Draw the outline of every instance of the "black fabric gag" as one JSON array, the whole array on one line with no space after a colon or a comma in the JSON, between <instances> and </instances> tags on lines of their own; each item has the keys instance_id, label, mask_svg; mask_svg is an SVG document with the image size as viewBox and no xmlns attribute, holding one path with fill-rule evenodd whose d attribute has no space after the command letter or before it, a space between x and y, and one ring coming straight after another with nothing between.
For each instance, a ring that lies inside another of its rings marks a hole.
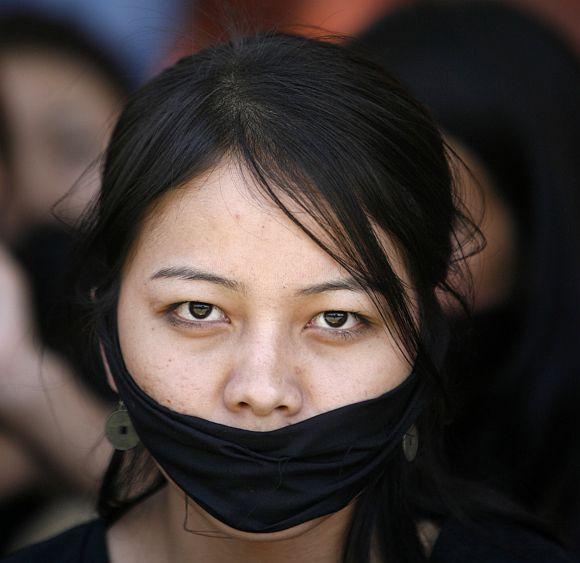
<instances>
[{"instance_id":1,"label":"black fabric gag","mask_svg":"<svg viewBox=\"0 0 580 563\"><path fill-rule=\"evenodd\" d=\"M403 383L379 397L338 408L273 431L259 432L226 426L193 416L176 412L158 403L139 387L128 371L123 360L116 328L112 326L100 334L102 343L106 341L107 360L119 392L142 443L174 482L194 501L215 518L235 529L248 532L276 532L340 510L383 473L389 461L400 447L403 436L419 415L426 393L422 380L414 370Z\"/></svg>"}]
</instances>

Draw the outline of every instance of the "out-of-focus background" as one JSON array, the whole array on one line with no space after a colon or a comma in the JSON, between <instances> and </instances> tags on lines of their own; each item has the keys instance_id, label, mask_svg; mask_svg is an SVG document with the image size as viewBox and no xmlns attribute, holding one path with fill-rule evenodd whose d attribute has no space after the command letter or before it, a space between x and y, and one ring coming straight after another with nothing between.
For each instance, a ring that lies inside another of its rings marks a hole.
<instances>
[{"instance_id":1,"label":"out-of-focus background","mask_svg":"<svg viewBox=\"0 0 580 563\"><path fill-rule=\"evenodd\" d=\"M85 373L70 347L64 311L69 292L66 285L75 221L99 188L99 159L126 96L170 63L237 30L278 29L314 36L340 34L353 38L396 75L433 112L449 142L473 173L459 172L464 204L478 222L489 243L483 253L468 260L474 281L474 315L470 320L450 309L449 318L457 332L446 363L458 407L455 421L449 426L448 453L458 471L498 487L549 522L580 551L580 357L580 154L580 2L576 0L274 0L99 0L1 0L0 5L0 555L45 538L95 516L94 504L111 451L104 438L104 423L116 400L103 379Z\"/></svg>"}]
</instances>

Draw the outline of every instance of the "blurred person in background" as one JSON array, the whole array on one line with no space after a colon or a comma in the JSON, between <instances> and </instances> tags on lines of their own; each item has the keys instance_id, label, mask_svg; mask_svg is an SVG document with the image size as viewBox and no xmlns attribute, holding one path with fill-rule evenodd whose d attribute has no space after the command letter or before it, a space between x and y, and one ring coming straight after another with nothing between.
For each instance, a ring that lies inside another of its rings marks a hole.
<instances>
[{"instance_id":1,"label":"blurred person in background","mask_svg":"<svg viewBox=\"0 0 580 563\"><path fill-rule=\"evenodd\" d=\"M38 320L44 341L64 353L66 345L61 325L56 329L54 323L63 323L61 311L54 315L50 310L62 296L62 272L66 270L67 253L70 237L64 223L73 223L98 189L98 172L96 162L108 139L112 125L125 97L132 87L121 67L79 31L65 23L25 13L14 13L0 17L0 98L5 108L6 126L10 146L9 169L9 197L3 214L2 233L4 239L16 252L31 278L37 307L41 308Z\"/></svg>"},{"instance_id":2,"label":"blurred person in background","mask_svg":"<svg viewBox=\"0 0 580 563\"><path fill-rule=\"evenodd\" d=\"M523 13L496 2L426 2L392 13L363 34L362 42L428 106L445 130L460 144L459 152L471 167L475 177L465 182L466 201L474 214L482 216L482 229L489 246L469 262L475 278L474 291L475 314L472 319L455 321L471 334L452 346L448 365L455 378L460 410L450 429L449 450L457 466L469 474L499 484L568 533L580 545L580 379L580 359L577 354L580 325L580 113L580 74L577 58L557 34Z\"/></svg>"},{"instance_id":3,"label":"blurred person in background","mask_svg":"<svg viewBox=\"0 0 580 563\"><path fill-rule=\"evenodd\" d=\"M87 376L69 355L65 300L67 296L66 277L70 260L71 232L63 227L63 220L72 224L98 189L97 159L107 142L111 127L132 84L121 66L80 31L63 22L23 12L0 14L0 99L4 107L3 122L0 233L0 514L3 532L0 549L4 548L25 529L25 522L50 499L71 491L94 494L111 450L101 438L110 395L105 386ZM40 530L40 534L55 530L50 522L48 530ZM71 191L63 206L57 204ZM53 525L67 526L71 520ZM72 518L79 517L74 507Z\"/></svg>"},{"instance_id":4,"label":"blurred person in background","mask_svg":"<svg viewBox=\"0 0 580 563\"><path fill-rule=\"evenodd\" d=\"M152 75L159 67L167 53L182 32L185 12L190 7L197 4L198 0L100 0L96 3L92 0L2 0L0 4L0 14L26 11L35 14L39 17L66 22L69 26L82 31L83 35L118 62L125 75L133 85L139 84Z\"/></svg>"},{"instance_id":5,"label":"blurred person in background","mask_svg":"<svg viewBox=\"0 0 580 563\"><path fill-rule=\"evenodd\" d=\"M301 34L318 36L321 32L349 36L357 36L373 23L394 9L414 3L418 0L280 0L276 2L249 0L229 0L225 3L214 0L196 0L183 3L179 20L187 31L177 42L173 54L169 59L175 61L179 56L192 53L192 45L196 48L201 48L219 37L228 36L223 15L232 11L247 15L253 21L257 18L263 23L272 25L279 29L284 29L288 26ZM576 0L500 0L505 3L520 5L523 9L537 14L542 19L557 27L567 37L578 53L580 53L580 3ZM66 0L3 0L8 3L25 2L34 4L57 3L71 5ZM135 5L136 0L127 4L116 2L126 7ZM154 3L154 0L140 0L146 3ZM77 4L86 4L87 0L82 0ZM108 5L116 0L107 0Z\"/></svg>"}]
</instances>

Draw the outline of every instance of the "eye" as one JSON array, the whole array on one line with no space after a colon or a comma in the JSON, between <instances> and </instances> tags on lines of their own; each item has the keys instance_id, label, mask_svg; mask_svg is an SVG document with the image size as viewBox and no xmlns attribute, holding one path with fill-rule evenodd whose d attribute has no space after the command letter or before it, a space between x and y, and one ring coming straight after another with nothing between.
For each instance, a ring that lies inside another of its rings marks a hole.
<instances>
[{"instance_id":1,"label":"eye","mask_svg":"<svg viewBox=\"0 0 580 563\"><path fill-rule=\"evenodd\" d=\"M321 322L326 323L326 327L323 326L323 328L329 327L334 328L352 328L349 326L344 326L348 324L349 318L350 313L343 311L326 311L318 315L312 320Z\"/></svg>"},{"instance_id":2,"label":"eye","mask_svg":"<svg viewBox=\"0 0 580 563\"><path fill-rule=\"evenodd\" d=\"M174 308L173 313L179 320L187 322L202 322L206 323L213 322L222 322L228 320L224 312L218 306L203 302L190 301L179 304Z\"/></svg>"},{"instance_id":3,"label":"eye","mask_svg":"<svg viewBox=\"0 0 580 563\"><path fill-rule=\"evenodd\" d=\"M345 311L325 311L315 316L308 324L309 327L319 328L325 330L330 336L339 336L345 338L355 336L369 327L370 321L361 315Z\"/></svg>"}]
</instances>

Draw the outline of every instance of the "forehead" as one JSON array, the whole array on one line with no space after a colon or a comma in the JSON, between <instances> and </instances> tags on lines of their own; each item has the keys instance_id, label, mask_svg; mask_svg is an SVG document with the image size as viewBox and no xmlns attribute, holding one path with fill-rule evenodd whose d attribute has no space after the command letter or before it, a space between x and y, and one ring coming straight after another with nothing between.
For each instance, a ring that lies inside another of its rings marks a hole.
<instances>
[{"instance_id":1,"label":"forehead","mask_svg":"<svg viewBox=\"0 0 580 563\"><path fill-rule=\"evenodd\" d=\"M297 283L307 276L309 280L327 279L329 275L336 275L342 268L281 211L276 205L265 197L246 175L242 175L235 167L224 165L178 189L165 194L145 218L128 264L131 270L139 270L142 275L163 265L193 266L217 270L222 274L250 280L277 282L284 278L284 283ZM323 229L304 213L291 209L298 219L323 240L328 238Z\"/></svg>"}]
</instances>

